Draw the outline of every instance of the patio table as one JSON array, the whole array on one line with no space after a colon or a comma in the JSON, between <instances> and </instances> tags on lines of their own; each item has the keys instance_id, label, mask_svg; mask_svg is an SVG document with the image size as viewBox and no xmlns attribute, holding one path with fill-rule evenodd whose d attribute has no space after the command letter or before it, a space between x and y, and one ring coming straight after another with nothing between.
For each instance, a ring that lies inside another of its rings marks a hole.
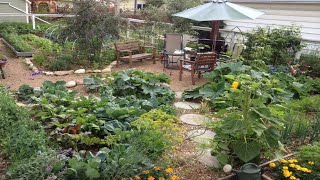
<instances>
[{"instance_id":1,"label":"patio table","mask_svg":"<svg viewBox=\"0 0 320 180\"><path fill-rule=\"evenodd\" d=\"M174 68L169 66L169 64L177 64L177 67L175 68L179 68L178 62L182 59L186 58L185 57L185 52L183 51L178 52L180 53L171 53L165 52L164 55L164 70L165 68L170 69L174 69ZM174 58L177 57L177 59Z\"/></svg>"}]
</instances>

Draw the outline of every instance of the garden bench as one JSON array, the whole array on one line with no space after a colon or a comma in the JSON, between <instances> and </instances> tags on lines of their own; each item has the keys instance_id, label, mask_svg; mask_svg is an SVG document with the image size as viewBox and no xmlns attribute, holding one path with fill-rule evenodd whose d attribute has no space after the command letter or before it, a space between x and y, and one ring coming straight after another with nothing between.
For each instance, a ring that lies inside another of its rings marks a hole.
<instances>
[{"instance_id":1,"label":"garden bench","mask_svg":"<svg viewBox=\"0 0 320 180\"><path fill-rule=\"evenodd\" d=\"M116 54L117 62L116 66L118 67L120 62L120 60L128 60L130 68L132 67L132 61L134 60L138 60L142 61L144 59L153 59L153 63L155 64L155 48L151 46L144 46L140 45L140 41L128 41L126 42L119 42L115 43ZM145 48L151 48L153 49L152 53L145 53ZM125 52L129 54L125 56L120 56L122 55L120 54ZM137 51L139 52L137 54L133 54Z\"/></svg>"}]
</instances>

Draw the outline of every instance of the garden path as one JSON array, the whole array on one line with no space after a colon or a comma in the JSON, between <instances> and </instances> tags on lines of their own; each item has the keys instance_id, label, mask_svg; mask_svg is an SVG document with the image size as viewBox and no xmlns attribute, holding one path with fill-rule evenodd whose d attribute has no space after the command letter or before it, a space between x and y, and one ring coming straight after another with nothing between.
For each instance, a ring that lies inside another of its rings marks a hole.
<instances>
[{"instance_id":1,"label":"garden path","mask_svg":"<svg viewBox=\"0 0 320 180\"><path fill-rule=\"evenodd\" d=\"M207 122L213 120L202 115L198 114L199 103L197 108L189 108L187 103L185 106L180 106L176 107L181 121L182 122L181 127L183 129L184 137L183 143L180 144L171 156L173 160L176 164L178 173L181 179L196 180L214 180L225 175L224 173L215 169L218 165L217 159L210 154L211 150L206 148L201 148L202 144L208 143L208 139L214 138L215 133L204 128ZM184 103L180 98L177 98L177 102Z\"/></svg>"},{"instance_id":2,"label":"garden path","mask_svg":"<svg viewBox=\"0 0 320 180\"><path fill-rule=\"evenodd\" d=\"M16 58L12 52L1 42L0 43L0 54L2 54L7 56L9 60L4 67L5 79L0 79L0 83L9 89L16 90L23 84L27 84L33 86L33 87L37 87L41 86L42 82L47 80L55 82L61 80L67 81L74 80L82 80L84 76L85 75L79 75L57 76L48 76L40 74L35 76L32 76L32 71L28 69L27 65L23 63L23 59L21 58ZM76 90L84 89L85 88L77 87Z\"/></svg>"}]
</instances>

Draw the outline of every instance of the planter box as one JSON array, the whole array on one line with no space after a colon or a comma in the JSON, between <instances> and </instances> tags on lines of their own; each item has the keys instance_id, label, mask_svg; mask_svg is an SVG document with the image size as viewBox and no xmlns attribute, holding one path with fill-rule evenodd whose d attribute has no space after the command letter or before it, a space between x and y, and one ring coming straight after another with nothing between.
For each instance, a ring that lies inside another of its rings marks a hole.
<instances>
[{"instance_id":1,"label":"planter box","mask_svg":"<svg viewBox=\"0 0 320 180\"><path fill-rule=\"evenodd\" d=\"M15 53L16 56L21 57L32 57L33 52L20 52L16 51L14 47L9 44L5 39L1 38L4 44Z\"/></svg>"}]
</instances>

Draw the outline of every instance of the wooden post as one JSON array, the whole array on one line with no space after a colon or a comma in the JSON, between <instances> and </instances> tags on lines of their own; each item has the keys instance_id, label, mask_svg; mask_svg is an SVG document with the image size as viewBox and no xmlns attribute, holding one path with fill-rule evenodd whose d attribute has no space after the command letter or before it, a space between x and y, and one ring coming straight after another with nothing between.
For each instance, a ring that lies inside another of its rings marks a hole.
<instances>
[{"instance_id":1,"label":"wooden post","mask_svg":"<svg viewBox=\"0 0 320 180\"><path fill-rule=\"evenodd\" d=\"M129 39L130 37L130 20L127 20L127 24L126 33L126 38Z\"/></svg>"},{"instance_id":2,"label":"wooden post","mask_svg":"<svg viewBox=\"0 0 320 180\"><path fill-rule=\"evenodd\" d=\"M219 33L220 21L212 21L212 27L211 34L213 42L212 47L212 51L214 52L216 48L216 42L219 38Z\"/></svg>"}]
</instances>

